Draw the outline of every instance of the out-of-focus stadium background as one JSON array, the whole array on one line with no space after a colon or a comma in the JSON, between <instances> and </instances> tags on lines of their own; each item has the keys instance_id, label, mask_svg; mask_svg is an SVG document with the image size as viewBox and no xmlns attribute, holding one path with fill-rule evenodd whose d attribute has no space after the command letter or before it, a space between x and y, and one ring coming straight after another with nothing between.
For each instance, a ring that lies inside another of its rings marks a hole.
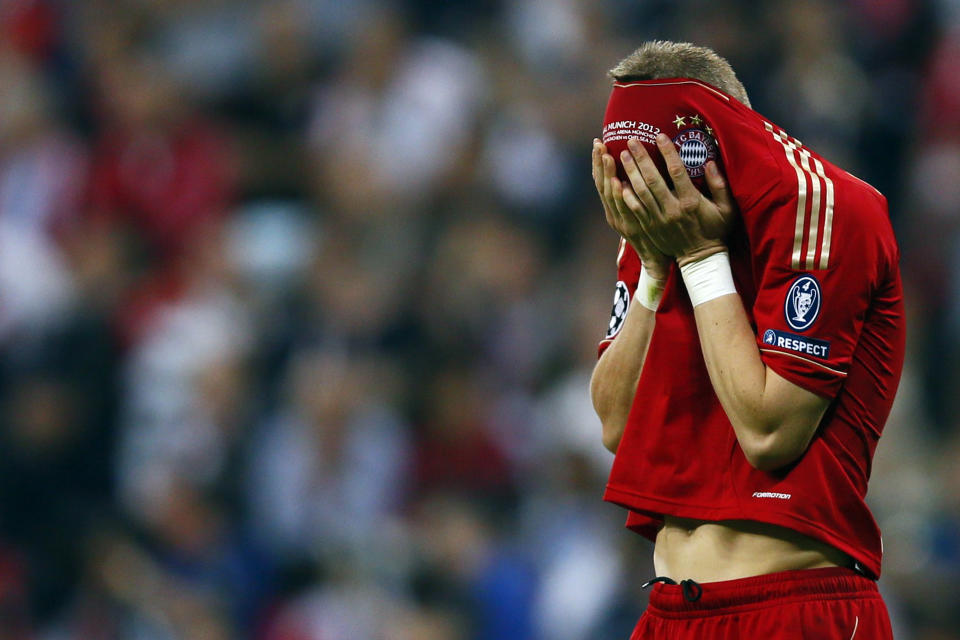
<instances>
[{"instance_id":1,"label":"out-of-focus stadium background","mask_svg":"<svg viewBox=\"0 0 960 640\"><path fill-rule=\"evenodd\" d=\"M738 70L758 111L888 195L903 254L912 335L900 396L877 455L869 497L887 540L883 589L901 640L960 638L960 63L960 4L955 0L740 1L588 0L0 0L0 640L173 640L573 640L626 638L646 600L638 585L653 574L649 544L623 529L623 513L599 501L611 458L602 448L586 387L612 300L616 238L603 222L589 176L589 149L609 93L605 70L648 37L686 39L716 47Z\"/></svg>"}]
</instances>

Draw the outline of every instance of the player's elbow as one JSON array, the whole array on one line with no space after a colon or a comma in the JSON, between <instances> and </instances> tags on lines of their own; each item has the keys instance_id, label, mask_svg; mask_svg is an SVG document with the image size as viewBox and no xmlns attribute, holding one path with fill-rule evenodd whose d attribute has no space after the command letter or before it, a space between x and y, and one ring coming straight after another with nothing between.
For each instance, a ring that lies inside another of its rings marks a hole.
<instances>
[{"instance_id":1,"label":"player's elbow","mask_svg":"<svg viewBox=\"0 0 960 640\"><path fill-rule=\"evenodd\" d=\"M616 453L618 447L623 434L624 428L624 424L612 424L612 420L603 421L602 427L601 440L604 447L612 453Z\"/></svg>"},{"instance_id":2,"label":"player's elbow","mask_svg":"<svg viewBox=\"0 0 960 640\"><path fill-rule=\"evenodd\" d=\"M746 442L741 442L741 447L748 463L757 470L768 472L777 470L794 462L802 456L806 448L791 442L775 432L749 438Z\"/></svg>"},{"instance_id":3,"label":"player's elbow","mask_svg":"<svg viewBox=\"0 0 960 640\"><path fill-rule=\"evenodd\" d=\"M617 398L609 393L608 386L603 384L603 377L600 372L601 368L598 364L592 377L590 391L595 411L601 422L601 440L604 447L615 454L625 428L626 419L629 406L617 402Z\"/></svg>"}]
</instances>

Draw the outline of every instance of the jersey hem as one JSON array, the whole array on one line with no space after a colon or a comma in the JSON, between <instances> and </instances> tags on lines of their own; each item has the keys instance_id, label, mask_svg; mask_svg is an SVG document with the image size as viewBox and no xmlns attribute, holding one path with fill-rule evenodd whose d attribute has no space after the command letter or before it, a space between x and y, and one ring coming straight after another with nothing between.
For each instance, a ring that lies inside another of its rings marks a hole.
<instances>
[{"instance_id":1,"label":"jersey hem","mask_svg":"<svg viewBox=\"0 0 960 640\"><path fill-rule=\"evenodd\" d=\"M788 367L790 360L768 357L772 355L784 355L790 358L796 357L780 351L773 351L761 348L759 351L764 364L772 369L779 375L788 381L810 392L832 401L839 393L848 374L838 375L835 371L829 370L829 378L818 379L812 376L816 375L808 371L799 372Z\"/></svg>"},{"instance_id":2,"label":"jersey hem","mask_svg":"<svg viewBox=\"0 0 960 640\"><path fill-rule=\"evenodd\" d=\"M661 78L649 80L639 80L622 82L620 80L613 83L614 87L626 88L636 86L668 86L689 84L698 86L715 94L728 102L733 98L718 88L698 79L682 77L674 78Z\"/></svg>"},{"instance_id":3,"label":"jersey hem","mask_svg":"<svg viewBox=\"0 0 960 640\"><path fill-rule=\"evenodd\" d=\"M662 520L665 515L683 518L714 521L731 520L744 520L760 522L784 527L826 543L842 551L860 563L875 579L880 577L881 564L880 558L865 554L863 550L829 532L816 523L790 514L759 511L748 516L738 507L710 507L670 501L656 498L626 489L615 487L607 484L603 500L630 510ZM651 535L638 531L642 536L655 541L655 532Z\"/></svg>"},{"instance_id":4,"label":"jersey hem","mask_svg":"<svg viewBox=\"0 0 960 640\"><path fill-rule=\"evenodd\" d=\"M784 351L767 348L760 348L760 351L765 353L782 355L800 360L804 362L821 368L831 373L840 377L847 377L848 373L840 370L834 369L810 359Z\"/></svg>"}]
</instances>

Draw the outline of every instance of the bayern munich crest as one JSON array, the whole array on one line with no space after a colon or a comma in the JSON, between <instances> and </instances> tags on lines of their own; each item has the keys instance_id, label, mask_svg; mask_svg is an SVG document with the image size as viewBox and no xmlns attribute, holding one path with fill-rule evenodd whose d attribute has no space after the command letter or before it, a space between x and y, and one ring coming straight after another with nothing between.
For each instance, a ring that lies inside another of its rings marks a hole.
<instances>
[{"instance_id":1,"label":"bayern munich crest","mask_svg":"<svg viewBox=\"0 0 960 640\"><path fill-rule=\"evenodd\" d=\"M700 129L687 129L673 138L673 142L678 146L680 157L684 164L690 177L694 178L703 176L705 171L704 166L708 161L717 159L717 148L716 143L712 136Z\"/></svg>"}]
</instances>

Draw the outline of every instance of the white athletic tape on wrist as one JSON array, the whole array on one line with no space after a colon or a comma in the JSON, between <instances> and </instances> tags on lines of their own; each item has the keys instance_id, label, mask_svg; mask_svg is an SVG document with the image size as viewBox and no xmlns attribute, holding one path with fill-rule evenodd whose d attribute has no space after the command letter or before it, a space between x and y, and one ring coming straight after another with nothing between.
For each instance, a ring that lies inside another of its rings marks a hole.
<instances>
[{"instance_id":1,"label":"white athletic tape on wrist","mask_svg":"<svg viewBox=\"0 0 960 640\"><path fill-rule=\"evenodd\" d=\"M658 280L651 277L641 265L641 269L638 284L634 296L635 301L650 310L656 312L662 298L666 282L665 280Z\"/></svg>"},{"instance_id":2,"label":"white athletic tape on wrist","mask_svg":"<svg viewBox=\"0 0 960 640\"><path fill-rule=\"evenodd\" d=\"M732 276L728 252L720 252L683 266L680 270L692 304L694 308L713 299L732 293L737 293Z\"/></svg>"}]
</instances>

